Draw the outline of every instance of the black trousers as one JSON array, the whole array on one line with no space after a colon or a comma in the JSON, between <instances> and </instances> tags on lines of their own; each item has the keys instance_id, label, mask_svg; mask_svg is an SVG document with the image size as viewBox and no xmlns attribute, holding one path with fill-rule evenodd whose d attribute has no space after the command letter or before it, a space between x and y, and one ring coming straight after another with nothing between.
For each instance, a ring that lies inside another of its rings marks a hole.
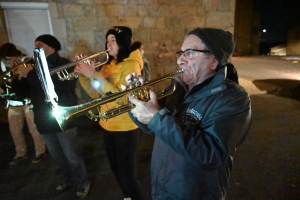
<instances>
[{"instance_id":1,"label":"black trousers","mask_svg":"<svg viewBox=\"0 0 300 200\"><path fill-rule=\"evenodd\" d=\"M140 129L135 130L122 132L111 132L104 130L104 134L103 136L105 149L110 165L112 171L122 191L125 199L129 197L133 200L144 200L141 187L136 177L135 173L136 163L136 159L137 147Z\"/></svg>"}]
</instances>

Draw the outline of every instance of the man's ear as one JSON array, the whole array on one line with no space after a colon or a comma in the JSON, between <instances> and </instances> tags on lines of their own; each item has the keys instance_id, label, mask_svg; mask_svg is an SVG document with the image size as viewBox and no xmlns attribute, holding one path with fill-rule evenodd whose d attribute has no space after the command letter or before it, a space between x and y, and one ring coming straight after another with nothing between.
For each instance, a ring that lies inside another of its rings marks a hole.
<instances>
[{"instance_id":1,"label":"man's ear","mask_svg":"<svg viewBox=\"0 0 300 200\"><path fill-rule=\"evenodd\" d=\"M213 60L212 63L213 61L211 69L215 71L216 69L217 71L218 64L219 64L217 59L214 57L213 56Z\"/></svg>"}]
</instances>

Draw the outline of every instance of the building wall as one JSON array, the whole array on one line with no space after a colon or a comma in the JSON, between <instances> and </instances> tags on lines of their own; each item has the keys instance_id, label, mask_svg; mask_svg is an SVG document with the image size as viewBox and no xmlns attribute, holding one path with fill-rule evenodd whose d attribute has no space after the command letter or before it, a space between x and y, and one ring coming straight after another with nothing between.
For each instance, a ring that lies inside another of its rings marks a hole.
<instances>
[{"instance_id":1,"label":"building wall","mask_svg":"<svg viewBox=\"0 0 300 200\"><path fill-rule=\"evenodd\" d=\"M132 0L30 0L25 0L21 1L9 0L9 2L49 2L50 12L54 35L61 41L63 49L59 54L72 59L77 52L84 52L88 54L92 54L104 50L105 40L105 34L109 28L115 25L126 25L133 29L133 41L138 40L144 43L145 49L145 55L150 62L152 78L177 70L176 60L173 54L180 48L185 35L188 31L198 27L212 27L224 29L233 33L234 29L235 0ZM8 38L3 14L3 10L0 10L0 45L8 41Z\"/></svg>"},{"instance_id":2,"label":"building wall","mask_svg":"<svg viewBox=\"0 0 300 200\"><path fill-rule=\"evenodd\" d=\"M233 54L235 56L258 55L259 55L259 40L260 14L253 11L253 6L254 0L236 0L235 20L234 29L234 38L236 46L235 50Z\"/></svg>"},{"instance_id":3,"label":"building wall","mask_svg":"<svg viewBox=\"0 0 300 200\"><path fill-rule=\"evenodd\" d=\"M290 30L288 34L287 45L287 55L300 55L300 26L298 26L293 29Z\"/></svg>"}]
</instances>

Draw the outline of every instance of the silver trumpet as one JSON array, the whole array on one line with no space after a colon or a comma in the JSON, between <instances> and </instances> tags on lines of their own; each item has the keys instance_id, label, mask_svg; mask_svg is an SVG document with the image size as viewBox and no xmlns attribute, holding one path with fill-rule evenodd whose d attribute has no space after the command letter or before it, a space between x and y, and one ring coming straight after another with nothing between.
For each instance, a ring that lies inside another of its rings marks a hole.
<instances>
[{"instance_id":1,"label":"silver trumpet","mask_svg":"<svg viewBox=\"0 0 300 200\"><path fill-rule=\"evenodd\" d=\"M108 50L94 54L90 56L86 57L79 57L81 58L77 60L72 62L55 68L50 70L50 75L52 75L56 73L61 81L67 80L71 80L75 78L78 78L78 74L76 72L68 73L67 69L74 66L78 63L83 62L87 64L90 64L90 60L96 58L96 57L100 57L103 55L105 55L105 61L95 63L95 68L96 68L108 62L109 58L109 57L108 53L109 49Z\"/></svg>"}]
</instances>

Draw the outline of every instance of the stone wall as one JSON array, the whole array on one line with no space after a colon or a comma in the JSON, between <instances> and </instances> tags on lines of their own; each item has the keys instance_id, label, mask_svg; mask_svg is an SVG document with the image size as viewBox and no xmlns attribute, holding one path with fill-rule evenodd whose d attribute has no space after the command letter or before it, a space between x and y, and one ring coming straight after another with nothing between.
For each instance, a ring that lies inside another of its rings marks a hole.
<instances>
[{"instance_id":1,"label":"stone wall","mask_svg":"<svg viewBox=\"0 0 300 200\"><path fill-rule=\"evenodd\" d=\"M123 25L131 27L133 31L133 41L138 40L144 43L145 49L145 54L151 66L151 77L155 78L164 74L177 70L176 60L173 54L180 48L185 35L188 31L198 27L210 27L221 28L234 33L234 22L235 0L31 0L17 1L11 0L8 2L48 2L49 6L54 35L61 41L63 49L60 53L64 56L73 59L75 53L80 52L91 54L104 50L105 38L105 34L108 29L114 25ZM8 41L8 38L3 14L3 10L0 10L0 45Z\"/></svg>"}]
</instances>

